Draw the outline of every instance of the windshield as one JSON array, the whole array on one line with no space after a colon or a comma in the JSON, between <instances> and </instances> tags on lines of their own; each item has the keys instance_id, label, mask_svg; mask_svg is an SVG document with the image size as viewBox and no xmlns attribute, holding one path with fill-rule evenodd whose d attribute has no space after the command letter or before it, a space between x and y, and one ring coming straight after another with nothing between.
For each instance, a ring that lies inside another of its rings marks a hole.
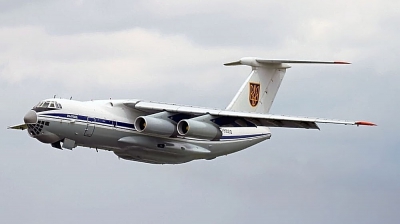
<instances>
[{"instance_id":1,"label":"windshield","mask_svg":"<svg viewBox=\"0 0 400 224\"><path fill-rule=\"evenodd\" d=\"M54 100L45 100L47 101L42 101L40 102L35 106L33 108L34 111L39 112L49 110L53 110L62 109L62 108L61 104Z\"/></svg>"}]
</instances>

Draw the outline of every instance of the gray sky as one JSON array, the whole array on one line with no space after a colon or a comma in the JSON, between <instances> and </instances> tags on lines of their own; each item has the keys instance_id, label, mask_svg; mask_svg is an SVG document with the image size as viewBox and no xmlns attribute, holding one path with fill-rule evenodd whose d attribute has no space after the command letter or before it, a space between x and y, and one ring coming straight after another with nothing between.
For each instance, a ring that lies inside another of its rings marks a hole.
<instances>
[{"instance_id":1,"label":"gray sky","mask_svg":"<svg viewBox=\"0 0 400 224\"><path fill-rule=\"evenodd\" d=\"M128 223L388 223L399 223L400 183L400 144L398 128L400 81L398 62L400 53L399 30L400 24L399 1L382 0L352 1L224 1L112 1L18 1L0 1L0 91L2 102L0 123L2 140L0 156L0 223ZM296 65L289 69L271 112L277 114L312 116L356 120L368 120L378 123L377 128L321 125L321 131L307 130L274 129L270 140L235 154L209 161L196 161L181 165L152 165L120 160L112 153L81 148L60 151L40 143L23 132L6 130L7 126L20 123L25 113L40 100L55 95L83 100L115 98L134 98L222 108L227 105L249 73L248 67L222 67L223 63L239 59L244 56L312 60L347 60L354 64L347 66Z\"/></svg>"}]
</instances>

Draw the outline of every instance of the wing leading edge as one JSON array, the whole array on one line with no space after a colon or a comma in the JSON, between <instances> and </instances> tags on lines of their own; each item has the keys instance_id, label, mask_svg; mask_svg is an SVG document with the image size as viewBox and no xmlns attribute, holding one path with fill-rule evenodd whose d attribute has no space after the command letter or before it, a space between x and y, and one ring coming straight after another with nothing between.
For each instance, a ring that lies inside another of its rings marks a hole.
<instances>
[{"instance_id":1,"label":"wing leading edge","mask_svg":"<svg viewBox=\"0 0 400 224\"><path fill-rule=\"evenodd\" d=\"M207 108L187 106L150 102L140 101L134 104L132 103L125 103L125 105L133 109L142 111L150 114L165 111L177 114L183 114L195 117L208 114L214 116L213 122L220 126L258 126L275 127L296 128L315 129L319 129L317 123L319 123L353 125L375 126L375 124L367 121L350 121L303 117L266 114L232 111Z\"/></svg>"}]
</instances>

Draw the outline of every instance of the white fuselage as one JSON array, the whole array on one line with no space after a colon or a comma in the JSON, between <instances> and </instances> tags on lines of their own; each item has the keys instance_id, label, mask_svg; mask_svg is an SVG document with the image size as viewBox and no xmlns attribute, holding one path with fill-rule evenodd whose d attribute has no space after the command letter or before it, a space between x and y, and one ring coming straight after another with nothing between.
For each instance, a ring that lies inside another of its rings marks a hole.
<instances>
[{"instance_id":1,"label":"white fuselage","mask_svg":"<svg viewBox=\"0 0 400 224\"><path fill-rule=\"evenodd\" d=\"M209 159L239 151L260 142L270 138L271 134L269 128L265 127L221 127L222 136L219 140L215 141L185 137L177 135L172 137L159 136L146 133L141 133L136 130L134 125L136 117L149 114L148 112L136 110L125 106L122 102L127 102L127 100L103 100L82 102L78 101L62 99L56 99L62 106L62 108L52 110L36 111L37 116L36 133L32 131L34 126L31 125L28 130L32 136L45 143L53 143L55 140L64 142L63 148L71 148L80 146L113 151L120 158L137 161L152 163L169 163L174 164L187 162L196 159ZM67 146L72 142L73 146ZM130 100L134 103L138 101Z\"/></svg>"}]
</instances>

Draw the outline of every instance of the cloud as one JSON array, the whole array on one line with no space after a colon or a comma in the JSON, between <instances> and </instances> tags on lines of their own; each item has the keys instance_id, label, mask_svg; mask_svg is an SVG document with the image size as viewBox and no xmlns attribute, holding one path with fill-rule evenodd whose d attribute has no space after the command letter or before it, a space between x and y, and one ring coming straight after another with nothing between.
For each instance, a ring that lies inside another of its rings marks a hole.
<instances>
[{"instance_id":1,"label":"cloud","mask_svg":"<svg viewBox=\"0 0 400 224\"><path fill-rule=\"evenodd\" d=\"M31 138L24 132L1 130L0 183L0 215L4 221L17 223L70 222L125 222L133 218L139 222L185 223L190 222L251 223L355 223L398 223L400 219L396 209L399 203L398 190L400 185L399 174L398 101L400 76L397 64L400 46L397 28L399 24L399 1L346 1L324 2L312 0L298 2L288 1L240 1L211 1L12 1L0 3L0 92L2 102L0 123L2 127L22 122L22 117L37 101L55 95L82 100L116 98L138 98L221 108L227 105L249 72L249 67L225 67L221 64L247 56L274 58L331 60L349 60L353 65L338 66L294 65L288 71L272 108L272 113L352 119L364 119L376 122L379 126L371 128L321 125L321 131L284 129L272 129L272 139L240 152L210 161L197 161L177 166L158 166L119 160L110 152L78 148L71 151L54 149Z\"/></svg>"},{"instance_id":2,"label":"cloud","mask_svg":"<svg viewBox=\"0 0 400 224\"><path fill-rule=\"evenodd\" d=\"M37 27L21 27L17 28L4 28L0 29L3 41L0 46L1 51L0 56L2 63L0 76L4 81L15 83L31 78L68 85L72 85L79 88L89 83L100 86L100 88L132 87L142 89L147 89L143 86L151 83L155 87L172 83L178 84L189 77L195 87L201 80L211 80L212 72L218 69L209 68L211 64L218 68L218 61L230 55L238 54L236 49L210 48L202 48L192 43L187 39L179 35L162 35L156 32L142 29L135 29L110 33L94 33L60 36L47 34L44 30Z\"/></svg>"},{"instance_id":3,"label":"cloud","mask_svg":"<svg viewBox=\"0 0 400 224\"><path fill-rule=\"evenodd\" d=\"M320 40L338 37L349 37L358 42L373 32L383 18L396 16L396 1L351 1L337 1L329 3L312 0L299 2L283 1L257 1L235 2L223 0L209 2L199 1L190 2L178 1L119 1L118 3L103 1L44 1L33 3L22 1L15 3L0 15L0 25L7 26L41 26L45 28L46 32L59 35L94 32L112 32L137 28L152 29L165 34L182 35L199 44L210 46L245 46L253 48L261 47L267 50L281 46L282 41L295 41L297 44L308 40L318 44L313 37L318 36ZM382 11L386 12L383 16Z\"/></svg>"}]
</instances>

